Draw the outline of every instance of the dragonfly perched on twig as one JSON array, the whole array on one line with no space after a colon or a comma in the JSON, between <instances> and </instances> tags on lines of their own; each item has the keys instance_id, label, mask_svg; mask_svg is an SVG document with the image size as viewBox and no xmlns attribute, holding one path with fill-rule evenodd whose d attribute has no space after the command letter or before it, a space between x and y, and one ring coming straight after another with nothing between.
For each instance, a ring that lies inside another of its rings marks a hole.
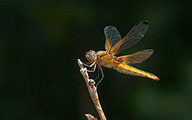
<instances>
[{"instance_id":1,"label":"dragonfly perched on twig","mask_svg":"<svg viewBox=\"0 0 192 120\"><path fill-rule=\"evenodd\" d=\"M118 71L122 73L129 74L137 76L147 77L154 80L159 80L159 78L151 73L146 72L130 66L132 64L140 63L148 58L154 51L153 49L149 49L137 52L133 54L116 57L115 55L116 55L126 49L134 45L141 40L144 36L149 26L149 22L147 21L141 21L135 25L123 39L121 39L121 35L120 34L116 28L112 26L108 26L104 28L104 32L106 40L105 45L105 50L107 51L100 51L96 52L92 50L86 53L85 57L86 57L89 62L90 63L84 64L85 66L93 68L92 69L87 71L90 72L94 72L96 68L97 67L101 72L102 76L100 80L97 84L98 85L104 77L104 75L101 66L107 67L109 68L113 68Z\"/></svg>"}]
</instances>

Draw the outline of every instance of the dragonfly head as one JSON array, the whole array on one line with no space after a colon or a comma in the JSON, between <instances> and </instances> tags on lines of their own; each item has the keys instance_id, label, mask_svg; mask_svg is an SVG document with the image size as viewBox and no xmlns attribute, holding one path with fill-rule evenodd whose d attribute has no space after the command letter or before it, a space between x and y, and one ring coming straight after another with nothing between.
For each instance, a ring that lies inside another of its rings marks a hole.
<instances>
[{"instance_id":1,"label":"dragonfly head","mask_svg":"<svg viewBox=\"0 0 192 120\"><path fill-rule=\"evenodd\" d=\"M92 62L96 60L97 59L97 55L96 55L95 51L91 50L88 52L87 52L85 56L89 62Z\"/></svg>"}]
</instances>

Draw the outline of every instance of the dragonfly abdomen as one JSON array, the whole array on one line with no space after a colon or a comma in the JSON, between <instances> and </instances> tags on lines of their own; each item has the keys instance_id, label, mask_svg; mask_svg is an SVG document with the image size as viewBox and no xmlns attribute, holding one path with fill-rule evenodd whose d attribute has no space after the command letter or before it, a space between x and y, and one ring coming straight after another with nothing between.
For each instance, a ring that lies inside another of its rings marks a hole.
<instances>
[{"instance_id":1,"label":"dragonfly abdomen","mask_svg":"<svg viewBox=\"0 0 192 120\"><path fill-rule=\"evenodd\" d=\"M137 76L147 77L154 80L158 80L160 79L156 76L152 74L138 69L123 63L118 63L120 64L116 63L118 64L114 66L114 70L115 69L120 72L122 73L129 74Z\"/></svg>"}]
</instances>

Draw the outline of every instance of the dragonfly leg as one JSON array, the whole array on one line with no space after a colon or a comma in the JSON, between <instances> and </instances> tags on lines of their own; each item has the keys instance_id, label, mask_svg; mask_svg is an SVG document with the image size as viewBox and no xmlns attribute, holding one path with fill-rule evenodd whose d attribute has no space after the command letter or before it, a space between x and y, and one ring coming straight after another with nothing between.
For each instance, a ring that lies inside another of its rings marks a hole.
<instances>
[{"instance_id":1,"label":"dragonfly leg","mask_svg":"<svg viewBox=\"0 0 192 120\"><path fill-rule=\"evenodd\" d=\"M96 63L92 68L91 70L87 70L87 72L95 72L96 67Z\"/></svg>"},{"instance_id":2,"label":"dragonfly leg","mask_svg":"<svg viewBox=\"0 0 192 120\"><path fill-rule=\"evenodd\" d=\"M88 64L83 63L83 65L85 65L87 67L93 67L94 66L96 62L92 62L94 63L86 63ZM91 65L88 65L89 64Z\"/></svg>"},{"instance_id":3,"label":"dragonfly leg","mask_svg":"<svg viewBox=\"0 0 192 120\"><path fill-rule=\"evenodd\" d=\"M100 75L100 69L98 68L97 67L98 71L98 75L95 79L94 77L94 81L98 79Z\"/></svg>"},{"instance_id":4,"label":"dragonfly leg","mask_svg":"<svg viewBox=\"0 0 192 120\"><path fill-rule=\"evenodd\" d=\"M88 64L84 63L82 64L87 67L92 67L89 65L87 65L91 63L86 63Z\"/></svg>"},{"instance_id":5,"label":"dragonfly leg","mask_svg":"<svg viewBox=\"0 0 192 120\"><path fill-rule=\"evenodd\" d=\"M96 89L99 84L103 79L104 78L104 74L102 69L100 65L98 65L98 69L101 71L102 77L101 78L96 85Z\"/></svg>"},{"instance_id":6,"label":"dragonfly leg","mask_svg":"<svg viewBox=\"0 0 192 120\"><path fill-rule=\"evenodd\" d=\"M87 72L95 72L96 66L95 62L91 63L90 62L88 63L83 63L84 66L92 68L90 69L92 70L87 70ZM90 64L90 65L89 66L89 64Z\"/></svg>"}]
</instances>

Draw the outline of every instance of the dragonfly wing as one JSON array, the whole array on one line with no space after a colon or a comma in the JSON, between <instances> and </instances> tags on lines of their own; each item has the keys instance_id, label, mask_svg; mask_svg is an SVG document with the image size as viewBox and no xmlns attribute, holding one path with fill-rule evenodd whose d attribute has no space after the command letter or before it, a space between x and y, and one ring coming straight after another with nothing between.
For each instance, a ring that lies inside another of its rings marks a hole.
<instances>
[{"instance_id":1,"label":"dragonfly wing","mask_svg":"<svg viewBox=\"0 0 192 120\"><path fill-rule=\"evenodd\" d=\"M105 47L106 51L109 52L112 47L113 46L121 40L121 34L120 36L119 32L115 27L111 26L108 26L104 28L104 32L106 40Z\"/></svg>"},{"instance_id":2,"label":"dragonfly wing","mask_svg":"<svg viewBox=\"0 0 192 120\"><path fill-rule=\"evenodd\" d=\"M153 49L149 49L147 50L139 51L139 52L132 54L118 57L114 58L116 61L122 62L126 64L130 64L128 65L133 64L140 63L145 60L149 57L150 57L150 55L155 51Z\"/></svg>"},{"instance_id":3,"label":"dragonfly wing","mask_svg":"<svg viewBox=\"0 0 192 120\"><path fill-rule=\"evenodd\" d=\"M109 52L111 54L117 54L130 47L134 45L142 39L143 36L144 38L145 33L146 33L149 26L149 22L147 21L142 21L138 23L137 23L129 32L124 38L117 43L117 42L114 43L116 43L113 47L113 44L112 47Z\"/></svg>"}]
</instances>

